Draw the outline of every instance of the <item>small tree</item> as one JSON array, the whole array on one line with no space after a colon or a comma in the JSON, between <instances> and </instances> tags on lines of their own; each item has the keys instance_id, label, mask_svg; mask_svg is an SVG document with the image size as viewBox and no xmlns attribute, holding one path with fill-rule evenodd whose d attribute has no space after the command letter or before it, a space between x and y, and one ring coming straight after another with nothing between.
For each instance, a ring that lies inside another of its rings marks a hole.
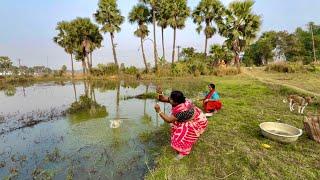
<instances>
[{"instance_id":1,"label":"small tree","mask_svg":"<svg viewBox=\"0 0 320 180\"><path fill-rule=\"evenodd\" d=\"M5 73L3 74L6 75L8 71L8 69L9 69L11 68L13 63L12 62L10 58L6 56L0 56L0 71Z\"/></svg>"},{"instance_id":2,"label":"small tree","mask_svg":"<svg viewBox=\"0 0 320 180\"><path fill-rule=\"evenodd\" d=\"M226 11L226 16L221 20L217 22L219 29L220 34L226 38L227 38L225 42L229 48L233 51L234 55L234 61L239 69L240 67L240 53L244 51L248 44L255 39L258 31L259 31L261 24L261 17L257 15L252 12L252 8L254 4L254 0L246 0L242 1L234 1L230 3L228 8Z\"/></svg>"},{"instance_id":3,"label":"small tree","mask_svg":"<svg viewBox=\"0 0 320 180\"><path fill-rule=\"evenodd\" d=\"M212 57L213 61L212 64L216 64L221 61L223 60L224 61L227 63L229 63L232 59L233 55L231 50L229 49L224 45L215 44L210 46L210 50L209 51L211 55L212 53Z\"/></svg>"}]
</instances>

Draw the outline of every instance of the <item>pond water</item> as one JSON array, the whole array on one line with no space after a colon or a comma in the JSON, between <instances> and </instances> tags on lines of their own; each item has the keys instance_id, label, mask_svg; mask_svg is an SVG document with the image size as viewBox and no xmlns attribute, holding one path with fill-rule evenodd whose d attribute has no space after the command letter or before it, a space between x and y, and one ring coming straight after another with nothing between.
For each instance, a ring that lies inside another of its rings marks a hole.
<instances>
[{"instance_id":1,"label":"pond water","mask_svg":"<svg viewBox=\"0 0 320 180\"><path fill-rule=\"evenodd\" d=\"M100 81L90 82L45 83L37 84L27 87L12 87L0 92L0 179L10 178L15 179L31 179L35 177L47 179L141 179L152 165L152 158L146 149L153 144L142 143L141 134L154 131L164 122L157 115L153 108L156 101L152 99L144 100L129 97L148 92L155 92L155 86L151 84L129 84L122 82L104 82ZM85 96L98 104L99 108L90 107L88 111L71 115L65 112L73 102L80 100L80 96ZM169 105L161 104L162 108L169 112Z\"/></svg>"}]
</instances>

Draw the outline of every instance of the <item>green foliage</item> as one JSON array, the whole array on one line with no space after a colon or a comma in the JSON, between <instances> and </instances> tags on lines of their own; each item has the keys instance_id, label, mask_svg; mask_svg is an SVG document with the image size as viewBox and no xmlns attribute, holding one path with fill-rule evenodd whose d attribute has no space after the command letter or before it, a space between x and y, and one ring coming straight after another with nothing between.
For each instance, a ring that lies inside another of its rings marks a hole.
<instances>
[{"instance_id":1,"label":"green foliage","mask_svg":"<svg viewBox=\"0 0 320 180\"><path fill-rule=\"evenodd\" d=\"M124 21L124 17L122 16L120 11L118 8L116 0L99 0L98 9L94 15L95 18L98 23L102 25L102 29L101 27L102 32L108 32L112 33L116 32L120 32L121 29L120 26Z\"/></svg>"},{"instance_id":2,"label":"green foliage","mask_svg":"<svg viewBox=\"0 0 320 180\"><path fill-rule=\"evenodd\" d=\"M257 42L249 46L245 53L243 60L243 63L247 66L252 66L253 64L257 66L260 66L266 64L272 60L273 56L272 50L276 47L272 47L272 45L268 38L260 38Z\"/></svg>"},{"instance_id":3,"label":"green foliage","mask_svg":"<svg viewBox=\"0 0 320 180\"><path fill-rule=\"evenodd\" d=\"M82 112L89 110L93 107L97 109L101 108L106 109L105 106L100 105L96 102L91 99L87 96L86 95L82 95L81 97L80 95L79 101L72 103L70 107L68 108L67 112L70 114L74 114Z\"/></svg>"},{"instance_id":4,"label":"green foliage","mask_svg":"<svg viewBox=\"0 0 320 180\"><path fill-rule=\"evenodd\" d=\"M129 66L131 67L127 67L122 71L126 74L133 75L135 75L139 73L139 70L134 66Z\"/></svg>"},{"instance_id":5,"label":"green foliage","mask_svg":"<svg viewBox=\"0 0 320 180\"><path fill-rule=\"evenodd\" d=\"M10 67L11 68L13 63L12 62L10 58L6 56L0 56L0 72L4 72L5 75Z\"/></svg>"},{"instance_id":6,"label":"green foliage","mask_svg":"<svg viewBox=\"0 0 320 180\"><path fill-rule=\"evenodd\" d=\"M157 97L157 93L153 92L147 92L149 93L144 93L136 96L136 98L141 99L156 99Z\"/></svg>"},{"instance_id":7,"label":"green foliage","mask_svg":"<svg viewBox=\"0 0 320 180\"><path fill-rule=\"evenodd\" d=\"M167 4L169 12L169 17L168 21L167 21L171 28L176 29L182 29L185 27L185 23L187 19L190 14L190 9L187 5L187 1L185 0L177 0L173 1L168 1Z\"/></svg>"},{"instance_id":8,"label":"green foliage","mask_svg":"<svg viewBox=\"0 0 320 180\"><path fill-rule=\"evenodd\" d=\"M242 1L234 1L230 3L228 9L226 9L226 15L223 19L216 21L219 29L219 33L226 38L227 38L225 42L228 48L229 48L235 53L236 57L237 64L239 65L239 56L240 52L244 51L248 44L250 44L256 37L258 31L259 31L261 24L261 17L253 13L252 9L254 4L254 0L246 0Z\"/></svg>"},{"instance_id":9,"label":"green foliage","mask_svg":"<svg viewBox=\"0 0 320 180\"><path fill-rule=\"evenodd\" d=\"M217 29L213 26L213 22L216 21L221 21L224 14L224 7L222 3L218 0L201 0L195 9L193 10L192 15L193 22L198 26L196 30L199 34L200 33L202 29L204 33L206 38L206 43L208 38L212 38L215 33L216 33ZM203 29L203 22L205 26Z\"/></svg>"},{"instance_id":10,"label":"green foliage","mask_svg":"<svg viewBox=\"0 0 320 180\"><path fill-rule=\"evenodd\" d=\"M210 52L212 55L212 60L213 60L212 64L217 64L220 60L224 60L226 64L227 63L231 62L233 58L233 54L231 50L225 46L223 44L222 46L218 44L213 44L215 45L211 45L209 53Z\"/></svg>"},{"instance_id":11,"label":"green foliage","mask_svg":"<svg viewBox=\"0 0 320 180\"><path fill-rule=\"evenodd\" d=\"M91 70L91 74L94 76L101 76L112 75L117 74L118 70L118 66L117 65L113 63L110 63L106 65L102 64L98 64L97 67L98 68L92 68Z\"/></svg>"}]
</instances>

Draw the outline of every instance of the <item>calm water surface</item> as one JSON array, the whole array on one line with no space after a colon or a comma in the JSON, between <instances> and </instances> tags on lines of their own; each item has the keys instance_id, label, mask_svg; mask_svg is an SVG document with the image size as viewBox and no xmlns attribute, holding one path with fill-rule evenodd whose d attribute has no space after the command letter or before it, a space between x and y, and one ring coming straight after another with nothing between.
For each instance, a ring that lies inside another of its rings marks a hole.
<instances>
[{"instance_id":1,"label":"calm water surface","mask_svg":"<svg viewBox=\"0 0 320 180\"><path fill-rule=\"evenodd\" d=\"M148 152L146 143L141 143L141 135L146 132L155 131L163 122L154 111L155 100L142 100L128 97L147 92L155 92L155 87L151 84L147 85L139 84L130 85L123 82L98 82L81 82L73 83L69 82L60 84L52 83L46 83L38 84L27 87L19 87L11 89L10 92L0 91L0 143L0 179L8 178L19 179L31 179L35 177L62 179L70 178L77 179L141 179L152 165L152 158ZM61 115L74 101L79 101L79 97L85 94L100 105L105 107L106 112L95 114L95 108L87 112L73 115ZM22 119L26 120L32 118L44 121L31 127L20 128ZM161 104L167 111L171 108L167 105Z\"/></svg>"}]
</instances>

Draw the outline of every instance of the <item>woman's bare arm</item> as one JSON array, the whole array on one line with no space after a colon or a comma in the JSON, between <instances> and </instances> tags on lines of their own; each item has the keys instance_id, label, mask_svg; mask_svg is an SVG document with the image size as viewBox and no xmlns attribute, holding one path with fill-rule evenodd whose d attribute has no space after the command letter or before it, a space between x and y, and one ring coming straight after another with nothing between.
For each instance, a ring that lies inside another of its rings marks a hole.
<instances>
[{"instance_id":1,"label":"woman's bare arm","mask_svg":"<svg viewBox=\"0 0 320 180\"><path fill-rule=\"evenodd\" d=\"M172 123L178 120L176 119L178 118L173 117L175 116L170 116L165 114L162 112L158 114L160 115L160 117L165 121L168 123Z\"/></svg>"},{"instance_id":2,"label":"woman's bare arm","mask_svg":"<svg viewBox=\"0 0 320 180\"><path fill-rule=\"evenodd\" d=\"M157 90L158 96L158 100L162 102L167 102L168 104L169 100L169 97L168 96L164 96L163 92L161 87L157 87L156 92Z\"/></svg>"},{"instance_id":3,"label":"woman's bare arm","mask_svg":"<svg viewBox=\"0 0 320 180\"><path fill-rule=\"evenodd\" d=\"M177 121L177 120L178 119L173 116L166 115L166 114L162 112L160 107L159 104L156 104L154 108L155 108L155 110L165 122L170 123Z\"/></svg>"},{"instance_id":4,"label":"woman's bare arm","mask_svg":"<svg viewBox=\"0 0 320 180\"><path fill-rule=\"evenodd\" d=\"M158 95L158 99L160 102L164 102L169 103L169 97L167 96L162 95L164 94L160 94Z\"/></svg>"}]
</instances>

